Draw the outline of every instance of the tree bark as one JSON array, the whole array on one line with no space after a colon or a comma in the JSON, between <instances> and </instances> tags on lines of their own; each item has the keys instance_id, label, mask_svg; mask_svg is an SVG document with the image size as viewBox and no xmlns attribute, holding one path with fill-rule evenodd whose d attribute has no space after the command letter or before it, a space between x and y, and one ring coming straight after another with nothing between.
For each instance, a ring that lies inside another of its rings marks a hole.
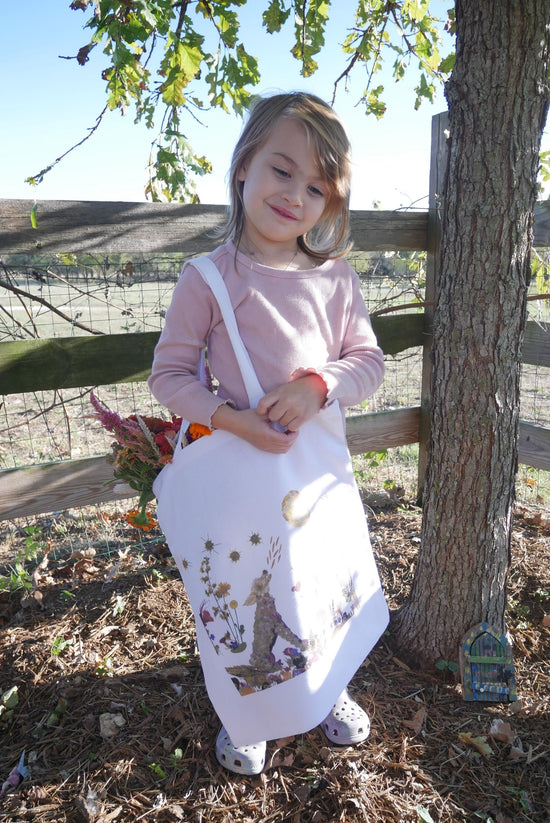
<instances>
[{"instance_id":1,"label":"tree bark","mask_svg":"<svg viewBox=\"0 0 550 823\"><path fill-rule=\"evenodd\" d=\"M449 153L442 217L441 265L434 316L432 404L421 545L410 598L394 619L397 642L406 657L424 665L457 659L459 641L470 627L484 619L501 632L505 627L506 588L517 460L520 360L525 321L540 139L547 114L550 0L508 0L504 2L456 1L457 46L455 67L445 90L449 108Z\"/></svg>"}]
</instances>

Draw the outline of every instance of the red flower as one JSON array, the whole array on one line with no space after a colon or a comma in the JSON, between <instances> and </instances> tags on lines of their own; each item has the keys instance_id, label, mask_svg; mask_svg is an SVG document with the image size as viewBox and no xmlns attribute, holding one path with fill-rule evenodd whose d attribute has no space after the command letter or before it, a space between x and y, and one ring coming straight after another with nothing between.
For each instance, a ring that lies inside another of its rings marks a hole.
<instances>
[{"instance_id":1,"label":"red flower","mask_svg":"<svg viewBox=\"0 0 550 823\"><path fill-rule=\"evenodd\" d=\"M166 437L164 433L159 433L154 435L154 440L160 451L161 455L170 455L173 450L173 446L170 442Z\"/></svg>"}]
</instances>

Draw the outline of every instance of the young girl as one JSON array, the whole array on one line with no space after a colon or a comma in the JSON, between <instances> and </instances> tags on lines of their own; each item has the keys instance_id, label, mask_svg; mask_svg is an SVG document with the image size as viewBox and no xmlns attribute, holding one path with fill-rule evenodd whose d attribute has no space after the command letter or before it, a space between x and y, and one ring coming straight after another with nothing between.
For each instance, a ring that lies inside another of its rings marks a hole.
<instances>
[{"instance_id":1,"label":"young girl","mask_svg":"<svg viewBox=\"0 0 550 823\"><path fill-rule=\"evenodd\" d=\"M230 177L230 206L222 244L209 256L223 276L242 339L264 393L252 409L217 301L192 261L184 265L155 354L149 385L156 398L176 414L210 428L231 433L241 445L238 460L242 467L253 452L283 455L298 447L312 421L321 419L326 409L335 408L344 441L343 408L360 402L377 390L384 373L383 355L373 334L356 275L342 256L348 249L350 149L345 131L333 110L317 96L291 92L257 100L233 153ZM212 565L225 550L220 543L205 538L202 561L185 542L185 524L194 514L188 511L169 543L184 578L195 615L207 688L218 713L226 718L215 745L218 762L236 773L257 774L264 768L266 744L260 731L274 738L307 731L319 723L330 741L343 746L363 741L369 734L369 717L347 694L347 683L386 627L388 618L361 509L362 530L359 544L348 538L344 522L338 534L341 545L317 532L306 569L287 538L271 536L268 556L248 571L244 600L230 599L230 590L258 554L261 535L250 535L250 555L229 545L226 550L236 565L235 581L215 579ZM346 597L337 603L329 587L344 555L351 557L352 569L347 572ZM315 621L330 610L334 637L329 652L322 651ZM217 394L211 393L199 378L197 363L206 344L210 368L218 383ZM308 518L292 518L286 510L298 492L293 490L282 503L290 540ZM236 688L235 699L218 695L218 680L228 672ZM252 653L244 640L243 613L251 614L255 606ZM197 594L185 574L200 567L202 594ZM355 565L368 564L368 583L361 593ZM331 458L319 442L320 476ZM223 619L229 628L221 638L214 636L216 619ZM220 665L225 652L235 654L238 665ZM184 549L175 547L180 532ZM279 689L280 698L267 701Z\"/></svg>"}]
</instances>

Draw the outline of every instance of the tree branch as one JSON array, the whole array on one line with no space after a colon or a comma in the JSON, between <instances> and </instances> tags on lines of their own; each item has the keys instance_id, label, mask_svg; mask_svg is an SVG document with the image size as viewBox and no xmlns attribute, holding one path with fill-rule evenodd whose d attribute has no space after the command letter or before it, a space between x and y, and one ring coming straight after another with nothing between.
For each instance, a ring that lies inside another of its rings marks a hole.
<instances>
[{"instance_id":1,"label":"tree branch","mask_svg":"<svg viewBox=\"0 0 550 823\"><path fill-rule=\"evenodd\" d=\"M54 391L54 398L50 405L31 415L18 423L13 423L4 429L0 429L0 435L8 433L17 428L19 428L27 425L38 418L43 417L49 412L61 405L64 407L66 403L70 403L84 397L90 393L90 388L84 388L84 390L78 394L66 400L62 397L58 391ZM56 401L55 397L59 397L59 401Z\"/></svg>"},{"instance_id":2,"label":"tree branch","mask_svg":"<svg viewBox=\"0 0 550 823\"><path fill-rule=\"evenodd\" d=\"M19 328L23 332L29 333L25 325L17 320L13 314L4 306L0 305L0 310L8 317L12 324ZM10 329L7 323L5 327L11 338L15 337L15 331ZM39 336L36 327L33 323L35 333L37 338ZM31 317L31 322L33 322L32 319Z\"/></svg>"},{"instance_id":3,"label":"tree branch","mask_svg":"<svg viewBox=\"0 0 550 823\"><path fill-rule=\"evenodd\" d=\"M405 309L413 308L417 309L435 305L434 301L420 301L422 302L417 302L405 304L400 304L376 310L369 312L371 317L379 316L394 312L399 312Z\"/></svg>"},{"instance_id":4,"label":"tree branch","mask_svg":"<svg viewBox=\"0 0 550 823\"><path fill-rule=\"evenodd\" d=\"M77 143L70 148L53 161L50 165L43 169L37 174L26 178L26 181L32 185L37 185L42 182L45 175L50 171L71 152L85 143L95 133L108 109L107 104L97 118L95 125L89 129L89 133Z\"/></svg>"},{"instance_id":5,"label":"tree branch","mask_svg":"<svg viewBox=\"0 0 550 823\"><path fill-rule=\"evenodd\" d=\"M355 64L359 58L359 52L356 50L346 69L338 76L333 85L333 93L331 103L332 106L334 106L336 101L336 96L339 84L344 78L348 78Z\"/></svg>"},{"instance_id":6,"label":"tree branch","mask_svg":"<svg viewBox=\"0 0 550 823\"><path fill-rule=\"evenodd\" d=\"M175 35L179 41L181 34L183 27L184 21L188 6L188 0L185 2L181 3L180 8L179 16L175 31ZM212 14L211 9L207 9L211 12L209 13Z\"/></svg>"},{"instance_id":7,"label":"tree branch","mask_svg":"<svg viewBox=\"0 0 550 823\"><path fill-rule=\"evenodd\" d=\"M72 325L94 335L102 335L102 332L80 323L59 310L45 299L21 289L4 280L0 280L0 286L13 293L21 297L24 297L45 307Z\"/></svg>"}]
</instances>

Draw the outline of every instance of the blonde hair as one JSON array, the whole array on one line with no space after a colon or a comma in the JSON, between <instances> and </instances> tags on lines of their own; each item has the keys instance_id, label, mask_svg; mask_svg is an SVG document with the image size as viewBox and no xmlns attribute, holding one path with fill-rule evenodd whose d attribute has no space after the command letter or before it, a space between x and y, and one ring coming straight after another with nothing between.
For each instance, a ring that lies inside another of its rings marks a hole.
<instances>
[{"instance_id":1,"label":"blonde hair","mask_svg":"<svg viewBox=\"0 0 550 823\"><path fill-rule=\"evenodd\" d=\"M241 170L268 138L274 124L282 117L296 120L302 124L314 150L318 166L328 190L326 207L320 220L310 233L298 237L298 245L307 254L316 260L338 257L346 253L351 246L349 235L349 204L351 169L350 144L343 126L333 109L318 96L302 92L292 92L266 97L259 97L254 100L249 116L234 150L229 175L229 203L227 220L219 232L225 240L232 239L238 248L244 227L243 182L239 180Z\"/></svg>"}]
</instances>

